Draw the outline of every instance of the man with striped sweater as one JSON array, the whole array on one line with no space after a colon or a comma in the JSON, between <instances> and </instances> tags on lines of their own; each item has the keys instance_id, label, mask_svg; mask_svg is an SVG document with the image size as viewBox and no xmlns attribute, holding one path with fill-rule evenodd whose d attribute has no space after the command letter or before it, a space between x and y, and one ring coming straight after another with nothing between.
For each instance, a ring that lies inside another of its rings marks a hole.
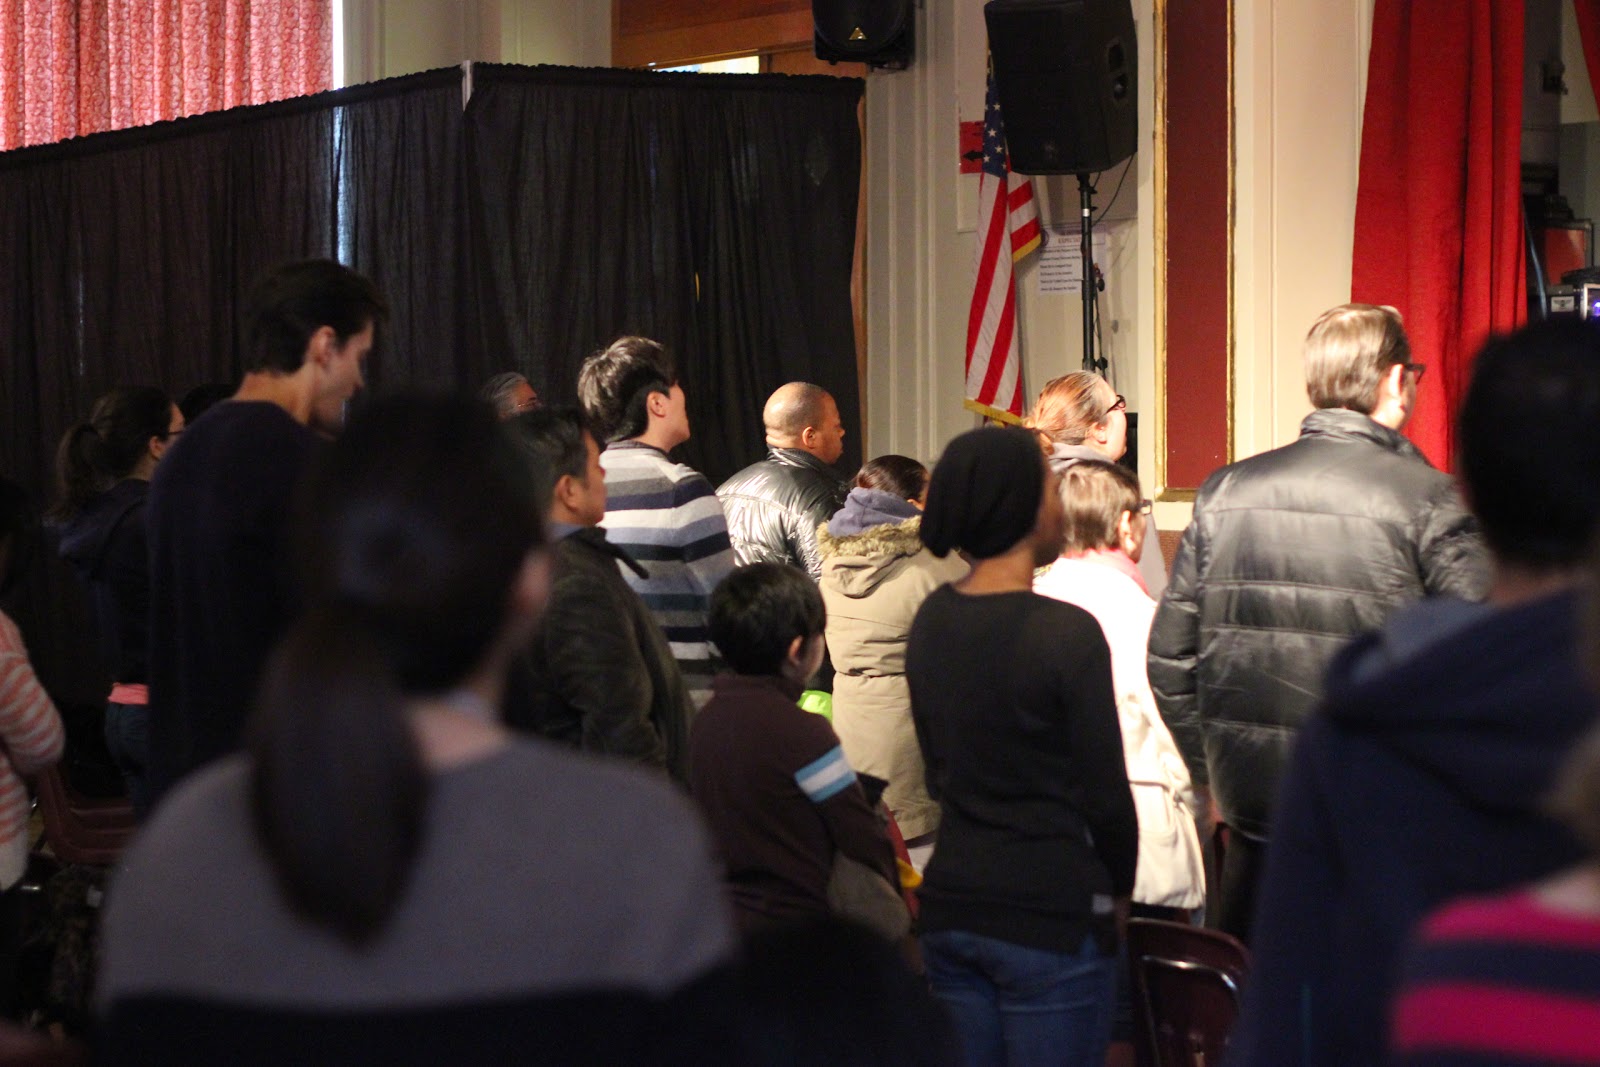
<instances>
[{"instance_id":1,"label":"man with striped sweater","mask_svg":"<svg viewBox=\"0 0 1600 1067\"><path fill-rule=\"evenodd\" d=\"M643 337L626 336L587 359L580 372L577 390L586 416L607 444L600 460L606 474L608 505L603 525L610 540L642 565L649 577L625 569L622 575L650 609L669 642L696 708L708 700L717 662L706 630L710 597L717 584L733 569L734 559L722 506L705 476L671 459L670 451L691 437L685 399L671 356L659 342Z\"/></svg>"}]
</instances>

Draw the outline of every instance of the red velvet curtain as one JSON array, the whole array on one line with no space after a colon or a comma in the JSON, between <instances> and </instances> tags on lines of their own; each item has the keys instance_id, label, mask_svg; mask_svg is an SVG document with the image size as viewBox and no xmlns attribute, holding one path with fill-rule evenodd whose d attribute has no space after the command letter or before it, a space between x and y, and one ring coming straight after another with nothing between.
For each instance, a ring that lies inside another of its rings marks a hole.
<instances>
[{"instance_id":1,"label":"red velvet curtain","mask_svg":"<svg viewBox=\"0 0 1600 1067\"><path fill-rule=\"evenodd\" d=\"M0 150L320 91L332 88L332 0L0 0Z\"/></svg>"},{"instance_id":2,"label":"red velvet curtain","mask_svg":"<svg viewBox=\"0 0 1600 1067\"><path fill-rule=\"evenodd\" d=\"M1582 47L1591 84L1598 99L1600 99L1600 0L1573 0Z\"/></svg>"},{"instance_id":3,"label":"red velvet curtain","mask_svg":"<svg viewBox=\"0 0 1600 1067\"><path fill-rule=\"evenodd\" d=\"M1520 197L1520 155L1525 16L1523 0L1376 0L1363 129L1354 245L1353 300L1396 306L1403 314L1416 361L1429 364L1408 434L1436 465L1449 467L1454 453L1454 416L1466 388L1473 354L1487 336L1513 328L1526 318L1525 263Z\"/></svg>"}]
</instances>

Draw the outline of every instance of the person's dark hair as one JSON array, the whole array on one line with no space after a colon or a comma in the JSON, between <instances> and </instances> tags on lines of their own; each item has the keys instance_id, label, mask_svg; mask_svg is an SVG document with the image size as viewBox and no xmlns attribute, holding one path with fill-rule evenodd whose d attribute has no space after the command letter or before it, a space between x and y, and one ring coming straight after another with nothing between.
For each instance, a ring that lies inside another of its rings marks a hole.
<instances>
[{"instance_id":1,"label":"person's dark hair","mask_svg":"<svg viewBox=\"0 0 1600 1067\"><path fill-rule=\"evenodd\" d=\"M501 418L508 418L519 413L510 399L513 392L519 385L527 385L531 390L532 386L524 374L514 371L509 371L494 375L485 381L479 391L479 398L493 407Z\"/></svg>"},{"instance_id":2,"label":"person's dark hair","mask_svg":"<svg viewBox=\"0 0 1600 1067\"><path fill-rule=\"evenodd\" d=\"M552 406L526 412L506 421L517 440L534 461L539 471L541 488L548 497L561 477L565 475L582 481L587 475L588 454L585 439L590 432L583 413L574 406Z\"/></svg>"},{"instance_id":3,"label":"person's dark hair","mask_svg":"<svg viewBox=\"0 0 1600 1067\"><path fill-rule=\"evenodd\" d=\"M918 500L927 488L930 476L926 467L917 460L897 454L888 454L868 461L856 475L853 485L857 488L872 489L887 492L906 500Z\"/></svg>"},{"instance_id":4,"label":"person's dark hair","mask_svg":"<svg viewBox=\"0 0 1600 1067\"><path fill-rule=\"evenodd\" d=\"M38 519L31 497L20 484L0 475L0 547L10 544L9 560L0 571L0 597L8 594L19 582L30 566L39 541Z\"/></svg>"},{"instance_id":5,"label":"person's dark hair","mask_svg":"<svg viewBox=\"0 0 1600 1067\"><path fill-rule=\"evenodd\" d=\"M441 694L458 685L480 664L505 624L512 589L529 553L543 543L543 506L521 450L486 407L473 399L404 395L377 401L317 460L302 493L295 543L305 611L270 661L247 739L253 762L251 813L281 892L298 916L358 946L375 938L402 897L421 839L429 784L405 708L407 698Z\"/></svg>"},{"instance_id":6,"label":"person's dark hair","mask_svg":"<svg viewBox=\"0 0 1600 1067\"><path fill-rule=\"evenodd\" d=\"M1063 504L1065 532L1063 554L1080 554L1096 550L1117 548L1120 543L1119 521L1125 512L1137 512L1142 502L1140 485L1132 472L1119 464L1108 461L1076 460L1063 470L1059 493Z\"/></svg>"},{"instance_id":7,"label":"person's dark hair","mask_svg":"<svg viewBox=\"0 0 1600 1067\"><path fill-rule=\"evenodd\" d=\"M1582 562L1600 517L1600 326L1578 319L1551 319L1489 342L1478 355L1458 422L1460 474L1490 548L1498 558L1535 569L1567 568Z\"/></svg>"},{"instance_id":8,"label":"person's dark hair","mask_svg":"<svg viewBox=\"0 0 1600 1067\"><path fill-rule=\"evenodd\" d=\"M146 454L151 438L167 440L171 427L173 403L162 390L152 387L120 387L100 397L92 407L89 420L71 427L63 436L57 449L57 499L51 514L56 519L68 519L80 512L93 498L130 474Z\"/></svg>"},{"instance_id":9,"label":"person's dark hair","mask_svg":"<svg viewBox=\"0 0 1600 1067\"><path fill-rule=\"evenodd\" d=\"M178 405L186 425L191 424L212 407L219 403L232 397L237 387L227 383L210 383L196 386L185 393Z\"/></svg>"},{"instance_id":10,"label":"person's dark hair","mask_svg":"<svg viewBox=\"0 0 1600 1067\"><path fill-rule=\"evenodd\" d=\"M641 336L626 336L617 339L607 348L590 356L583 364L578 377L578 397L586 416L603 444L634 438L644 433L648 426L647 400L651 393L667 393L679 379L671 353L659 342Z\"/></svg>"},{"instance_id":11,"label":"person's dark hair","mask_svg":"<svg viewBox=\"0 0 1600 1067\"><path fill-rule=\"evenodd\" d=\"M245 371L292 374L299 369L312 336L324 326L332 328L340 346L369 325L377 327L386 321L390 312L386 301L369 279L331 260L309 260L284 264L270 270L255 282L246 300L244 364Z\"/></svg>"},{"instance_id":12,"label":"person's dark hair","mask_svg":"<svg viewBox=\"0 0 1600 1067\"><path fill-rule=\"evenodd\" d=\"M957 1067L962 1061L959 1043L946 1015L927 987L908 967L895 947L867 928L832 916L796 922L756 933L748 939L738 973L740 1036L744 1062L752 1067Z\"/></svg>"},{"instance_id":13,"label":"person's dark hair","mask_svg":"<svg viewBox=\"0 0 1600 1067\"><path fill-rule=\"evenodd\" d=\"M823 601L815 583L803 571L786 564L763 562L737 567L713 591L709 615L710 637L725 661L737 673L747 675L778 675L786 659L789 647L796 637L809 638L824 631L826 616Z\"/></svg>"},{"instance_id":14,"label":"person's dark hair","mask_svg":"<svg viewBox=\"0 0 1600 1067\"><path fill-rule=\"evenodd\" d=\"M919 529L924 543L939 558L958 548L981 560L1001 555L1027 537L1036 527L1046 474L1039 442L1032 432L1018 427L985 427L963 433L950 442L930 478L927 506Z\"/></svg>"}]
</instances>

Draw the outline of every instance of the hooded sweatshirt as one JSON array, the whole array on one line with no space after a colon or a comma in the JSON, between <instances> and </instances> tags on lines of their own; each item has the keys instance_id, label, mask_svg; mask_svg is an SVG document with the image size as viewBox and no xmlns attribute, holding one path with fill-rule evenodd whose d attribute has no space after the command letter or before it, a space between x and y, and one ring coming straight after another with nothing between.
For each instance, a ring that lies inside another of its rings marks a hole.
<instances>
[{"instance_id":1,"label":"hooded sweatshirt","mask_svg":"<svg viewBox=\"0 0 1600 1067\"><path fill-rule=\"evenodd\" d=\"M1385 629L1359 638L1334 660L1327 677L1325 704L1301 732L1282 788L1253 937L1255 961L1226 1063L1268 1065L1381 1063L1398 958L1413 924L1448 898L1491 892L1544 876L1578 861L1585 853L1565 829L1541 813L1541 803L1562 761L1595 720L1596 705L1577 667L1580 597L1571 592L1505 608L1430 599L1395 612Z\"/></svg>"},{"instance_id":2,"label":"hooded sweatshirt","mask_svg":"<svg viewBox=\"0 0 1600 1067\"><path fill-rule=\"evenodd\" d=\"M1151 598L1159 601L1166 587L1168 579L1167 565L1160 544L1159 534L1153 515L1147 518L1144 550L1138 563L1139 573ZM1059 474L1074 462L1087 460L1105 463L1114 462L1110 457L1088 446L1053 443L1048 458L1052 471Z\"/></svg>"},{"instance_id":3,"label":"hooded sweatshirt","mask_svg":"<svg viewBox=\"0 0 1600 1067\"><path fill-rule=\"evenodd\" d=\"M818 548L823 561L820 585L827 610L826 638L834 666L833 723L852 769L887 780L884 798L903 836L912 840L937 829L940 808L927 796L923 763L912 719L904 659L911 623L926 596L941 585L964 576L969 568L955 553L941 560L928 551L920 540L920 515L911 504L884 491L853 488L844 508L818 530Z\"/></svg>"},{"instance_id":4,"label":"hooded sweatshirt","mask_svg":"<svg viewBox=\"0 0 1600 1067\"><path fill-rule=\"evenodd\" d=\"M146 681L146 647L149 606L149 568L145 527L145 504L149 482L128 478L100 494L60 528L60 554L88 586L102 654L115 682L126 685L140 685Z\"/></svg>"}]
</instances>

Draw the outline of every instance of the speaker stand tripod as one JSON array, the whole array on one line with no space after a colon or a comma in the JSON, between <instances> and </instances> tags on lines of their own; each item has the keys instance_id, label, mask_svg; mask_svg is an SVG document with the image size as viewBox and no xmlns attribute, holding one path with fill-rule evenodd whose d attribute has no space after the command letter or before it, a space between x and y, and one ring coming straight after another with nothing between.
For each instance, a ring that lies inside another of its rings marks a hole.
<instances>
[{"instance_id":1,"label":"speaker stand tripod","mask_svg":"<svg viewBox=\"0 0 1600 1067\"><path fill-rule=\"evenodd\" d=\"M1109 365L1103 355L1097 356L1095 349L1095 325L1097 284L1092 255L1093 187L1088 173L1079 173L1077 177L1080 195L1080 240L1083 341L1083 368L1087 371L1103 374Z\"/></svg>"}]
</instances>

